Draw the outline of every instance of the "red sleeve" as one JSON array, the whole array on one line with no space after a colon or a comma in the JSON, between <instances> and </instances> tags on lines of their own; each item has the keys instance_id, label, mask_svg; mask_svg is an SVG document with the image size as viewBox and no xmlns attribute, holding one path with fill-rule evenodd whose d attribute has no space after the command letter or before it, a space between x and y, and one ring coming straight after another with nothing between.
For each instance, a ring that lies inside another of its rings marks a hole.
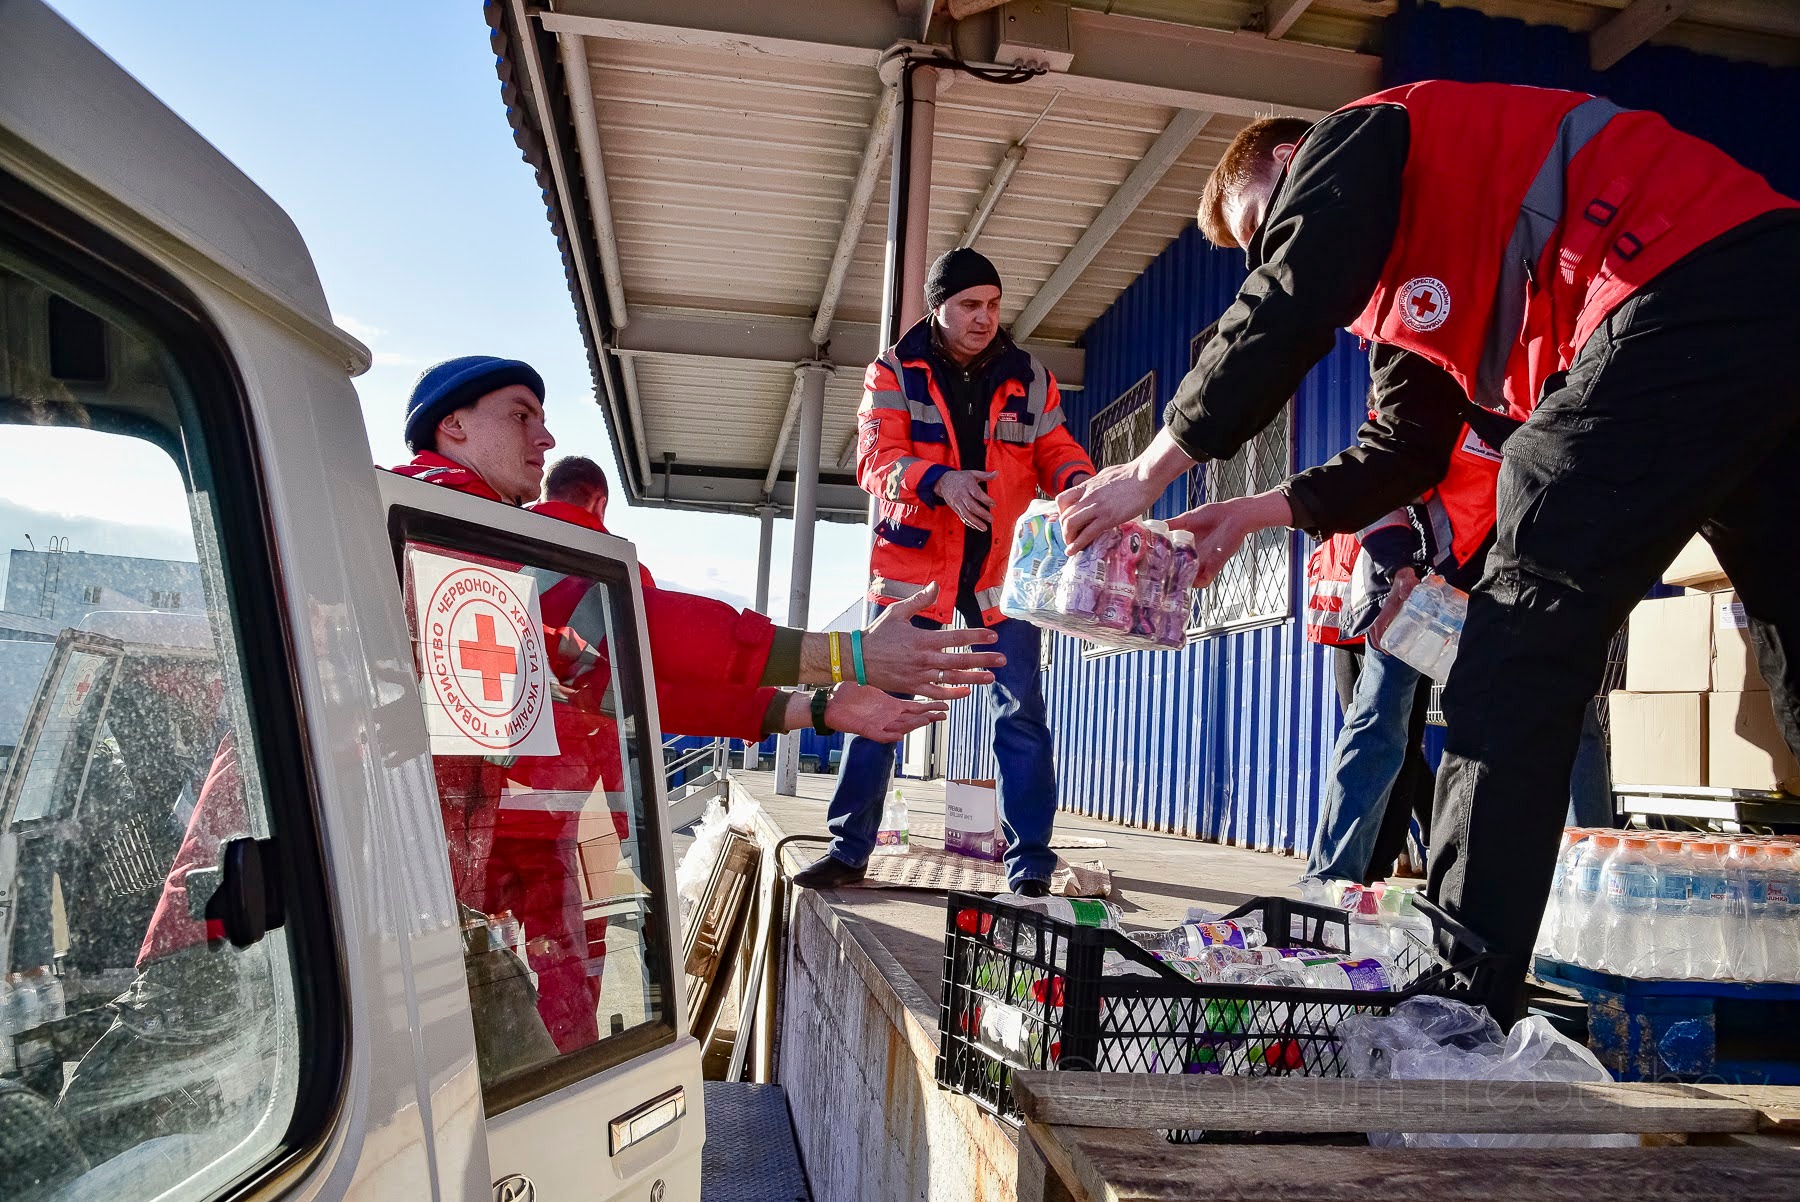
<instances>
[{"instance_id":1,"label":"red sleeve","mask_svg":"<svg viewBox=\"0 0 1800 1202\"><path fill-rule=\"evenodd\" d=\"M760 685L776 629L767 617L754 611L739 611L723 601L693 594L657 588L644 591L645 611L652 660L658 679L702 681L707 687L736 686L752 689Z\"/></svg>"},{"instance_id":2,"label":"red sleeve","mask_svg":"<svg viewBox=\"0 0 1800 1202\"><path fill-rule=\"evenodd\" d=\"M771 700L778 690L772 687L746 689L713 684L703 685L690 681L672 681L659 676L656 682L660 722L664 734L737 738L754 743L764 737L762 725Z\"/></svg>"},{"instance_id":3,"label":"red sleeve","mask_svg":"<svg viewBox=\"0 0 1800 1202\"><path fill-rule=\"evenodd\" d=\"M776 628L765 616L753 611L739 611L721 601L687 593L648 587L644 591L646 621L663 733L742 738L753 741L762 738L762 722L775 689L760 684Z\"/></svg>"}]
</instances>

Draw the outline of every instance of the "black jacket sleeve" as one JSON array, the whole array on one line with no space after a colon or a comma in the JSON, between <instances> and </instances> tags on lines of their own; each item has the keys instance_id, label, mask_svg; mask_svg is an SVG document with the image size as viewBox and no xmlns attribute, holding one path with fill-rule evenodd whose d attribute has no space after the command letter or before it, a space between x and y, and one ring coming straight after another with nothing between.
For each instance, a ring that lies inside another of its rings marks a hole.
<instances>
[{"instance_id":1,"label":"black jacket sleeve","mask_svg":"<svg viewBox=\"0 0 1800 1202\"><path fill-rule=\"evenodd\" d=\"M1309 369L1333 347L1336 330L1353 321L1377 286L1398 226L1402 178L1409 144L1409 119L1398 105L1358 107L1327 117L1312 128L1282 181L1246 254L1252 270L1194 369L1183 380L1165 411L1165 422L1177 444L1195 460L1229 458L1279 413Z\"/></svg>"},{"instance_id":2,"label":"black jacket sleeve","mask_svg":"<svg viewBox=\"0 0 1800 1202\"><path fill-rule=\"evenodd\" d=\"M1316 537L1361 530L1439 483L1446 473L1467 406L1462 389L1446 371L1417 355L1378 343L1370 348L1372 418L1360 428L1357 443L1322 465L1297 474L1286 485L1296 524Z\"/></svg>"}]
</instances>

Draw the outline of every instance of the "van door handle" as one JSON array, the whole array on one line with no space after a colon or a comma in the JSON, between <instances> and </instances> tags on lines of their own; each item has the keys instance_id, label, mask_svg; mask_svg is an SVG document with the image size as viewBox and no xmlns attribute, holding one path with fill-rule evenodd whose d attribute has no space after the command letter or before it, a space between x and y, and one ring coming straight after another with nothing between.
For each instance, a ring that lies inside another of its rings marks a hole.
<instances>
[{"instance_id":1,"label":"van door handle","mask_svg":"<svg viewBox=\"0 0 1800 1202\"><path fill-rule=\"evenodd\" d=\"M685 1087L678 1086L611 1120L609 1127L610 1155L616 1156L625 1149L676 1122L685 1115Z\"/></svg>"}]
</instances>

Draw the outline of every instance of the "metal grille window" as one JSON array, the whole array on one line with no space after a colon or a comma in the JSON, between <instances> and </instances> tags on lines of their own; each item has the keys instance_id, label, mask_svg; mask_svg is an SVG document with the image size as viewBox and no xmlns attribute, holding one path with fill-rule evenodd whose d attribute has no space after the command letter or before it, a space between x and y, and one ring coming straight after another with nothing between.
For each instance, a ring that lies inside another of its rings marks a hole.
<instances>
[{"instance_id":1,"label":"metal grille window","mask_svg":"<svg viewBox=\"0 0 1800 1202\"><path fill-rule=\"evenodd\" d=\"M1156 434L1155 375L1154 371L1147 373L1116 400L1090 418L1088 444L1094 455L1096 466L1104 468L1130 462L1149 446Z\"/></svg>"},{"instance_id":2,"label":"metal grille window","mask_svg":"<svg viewBox=\"0 0 1800 1202\"><path fill-rule=\"evenodd\" d=\"M1248 625L1284 620L1291 615L1291 580L1292 532L1282 527L1255 534L1226 564L1211 586L1196 593L1188 628L1189 638L1197 638ZM1232 460L1198 465L1189 473L1187 507L1251 495L1276 487L1290 477L1293 457L1292 406L1253 439ZM1211 326L1195 335L1190 343L1190 370L1196 365Z\"/></svg>"},{"instance_id":3,"label":"metal grille window","mask_svg":"<svg viewBox=\"0 0 1800 1202\"><path fill-rule=\"evenodd\" d=\"M1200 637L1245 625L1287 619L1291 613L1291 577L1292 531L1278 527L1256 533L1225 565L1211 586L1196 593L1188 629L1191 637ZM1209 462L1190 471L1188 507L1261 493L1284 482L1291 475L1292 444L1290 419L1284 416L1253 438L1233 460Z\"/></svg>"}]
</instances>

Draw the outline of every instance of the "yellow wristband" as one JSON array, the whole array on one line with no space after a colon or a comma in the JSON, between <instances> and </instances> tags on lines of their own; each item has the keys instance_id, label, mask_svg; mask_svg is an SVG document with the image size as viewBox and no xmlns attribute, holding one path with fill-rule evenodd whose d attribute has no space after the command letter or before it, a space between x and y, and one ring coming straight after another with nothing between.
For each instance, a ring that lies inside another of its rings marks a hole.
<instances>
[{"instance_id":1,"label":"yellow wristband","mask_svg":"<svg viewBox=\"0 0 1800 1202\"><path fill-rule=\"evenodd\" d=\"M832 678L833 683L842 683L844 679L842 668L840 632L833 631L828 633Z\"/></svg>"}]
</instances>

